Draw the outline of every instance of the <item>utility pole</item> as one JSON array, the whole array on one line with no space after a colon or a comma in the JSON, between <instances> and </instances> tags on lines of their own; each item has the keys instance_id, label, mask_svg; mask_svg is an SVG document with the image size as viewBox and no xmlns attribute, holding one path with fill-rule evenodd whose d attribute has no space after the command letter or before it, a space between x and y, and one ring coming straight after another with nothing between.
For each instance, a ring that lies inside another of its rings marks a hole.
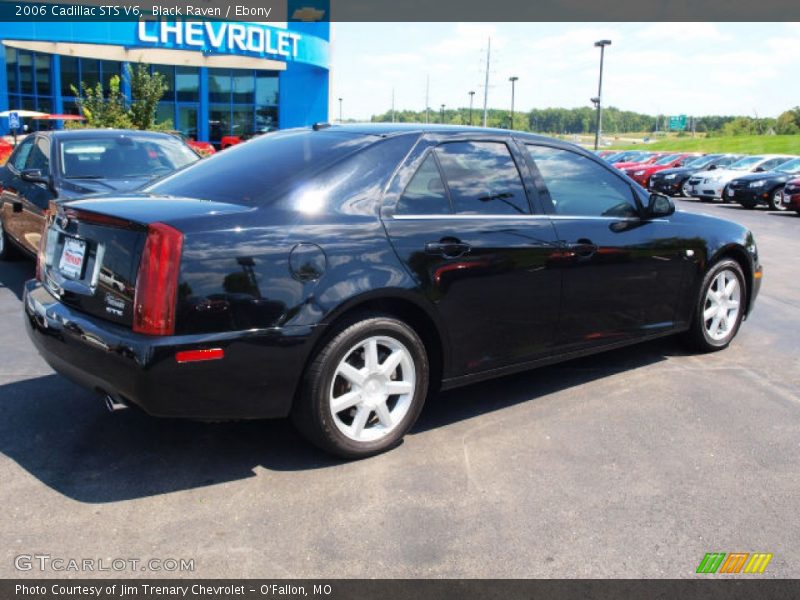
<instances>
[{"instance_id":1,"label":"utility pole","mask_svg":"<svg viewBox=\"0 0 800 600\"><path fill-rule=\"evenodd\" d=\"M487 53L486 70L485 74L484 95L483 120L483 126L487 127L488 105L489 74L490 66L491 42L491 36L488 39Z\"/></svg>"},{"instance_id":2,"label":"utility pole","mask_svg":"<svg viewBox=\"0 0 800 600\"><path fill-rule=\"evenodd\" d=\"M602 124L602 83L603 73L604 51L605 46L611 45L611 40L601 40L594 43L594 47L599 47L601 51L600 60L600 66L598 90L597 101L597 121L595 137L594 149L597 150L599 146Z\"/></svg>"},{"instance_id":3,"label":"utility pole","mask_svg":"<svg viewBox=\"0 0 800 600\"><path fill-rule=\"evenodd\" d=\"M440 121L443 125L444 123L444 114L445 104L441 104L440 109Z\"/></svg>"},{"instance_id":4,"label":"utility pole","mask_svg":"<svg viewBox=\"0 0 800 600\"><path fill-rule=\"evenodd\" d=\"M515 76L508 78L512 85L511 104L510 129L510 130L514 130L514 111L515 89L515 83L519 78Z\"/></svg>"},{"instance_id":5,"label":"utility pole","mask_svg":"<svg viewBox=\"0 0 800 600\"><path fill-rule=\"evenodd\" d=\"M338 99L339 105L339 119L340 125L343 121L342 116L342 104L343 100L340 96Z\"/></svg>"},{"instance_id":6,"label":"utility pole","mask_svg":"<svg viewBox=\"0 0 800 600\"><path fill-rule=\"evenodd\" d=\"M469 125L472 126L473 124L473 120L472 116L473 110L473 101L475 93L475 91L469 91L468 93L470 97L469 114Z\"/></svg>"},{"instance_id":7,"label":"utility pole","mask_svg":"<svg viewBox=\"0 0 800 600\"><path fill-rule=\"evenodd\" d=\"M430 78L428 73L426 78L426 82L425 105L425 123L428 124L429 122L429 96Z\"/></svg>"}]
</instances>

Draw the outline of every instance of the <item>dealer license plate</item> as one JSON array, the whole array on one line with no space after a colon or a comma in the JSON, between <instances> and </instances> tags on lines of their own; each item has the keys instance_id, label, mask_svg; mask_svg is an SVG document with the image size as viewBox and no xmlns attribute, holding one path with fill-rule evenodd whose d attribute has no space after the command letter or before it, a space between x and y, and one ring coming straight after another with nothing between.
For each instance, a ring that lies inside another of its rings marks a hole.
<instances>
[{"instance_id":1,"label":"dealer license plate","mask_svg":"<svg viewBox=\"0 0 800 600\"><path fill-rule=\"evenodd\" d=\"M59 264L59 269L64 276L73 279L79 279L81 275L82 271L86 248L86 242L75 238L66 237L64 246Z\"/></svg>"},{"instance_id":2,"label":"dealer license plate","mask_svg":"<svg viewBox=\"0 0 800 600\"><path fill-rule=\"evenodd\" d=\"M729 188L727 191L727 195L730 197L734 196L734 190Z\"/></svg>"}]
</instances>

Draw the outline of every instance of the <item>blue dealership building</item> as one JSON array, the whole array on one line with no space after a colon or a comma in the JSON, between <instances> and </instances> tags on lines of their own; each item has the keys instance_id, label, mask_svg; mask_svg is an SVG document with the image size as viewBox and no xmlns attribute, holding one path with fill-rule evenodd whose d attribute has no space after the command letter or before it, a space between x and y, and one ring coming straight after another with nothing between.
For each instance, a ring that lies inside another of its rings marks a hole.
<instances>
[{"instance_id":1,"label":"blue dealership building","mask_svg":"<svg viewBox=\"0 0 800 600\"><path fill-rule=\"evenodd\" d=\"M252 134L278 128L296 127L328 120L329 88L330 23L326 21L309 22L288 20L284 23L260 23L233 21L149 20L108 22L82 21L1 22L0 30L0 110L28 110L51 114L80 114L72 87L92 86L126 72L127 66L141 64L164 75L168 88L158 107L159 120L171 119L175 128L196 139L218 144L223 136ZM0 119L0 133L8 133L8 119ZM42 128L43 121L24 121L32 128ZM126 78L122 76L122 91L130 97Z\"/></svg>"}]
</instances>

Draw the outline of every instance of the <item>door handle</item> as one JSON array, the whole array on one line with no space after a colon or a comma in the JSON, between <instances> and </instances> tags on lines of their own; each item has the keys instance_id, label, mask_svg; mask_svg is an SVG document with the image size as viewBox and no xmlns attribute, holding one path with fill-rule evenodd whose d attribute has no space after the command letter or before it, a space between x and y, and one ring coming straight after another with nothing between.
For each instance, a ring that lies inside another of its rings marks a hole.
<instances>
[{"instance_id":1,"label":"door handle","mask_svg":"<svg viewBox=\"0 0 800 600\"><path fill-rule=\"evenodd\" d=\"M430 242L425 244L425 252L428 254L439 255L448 258L456 258L468 253L471 249L470 245L455 239L444 239L438 242Z\"/></svg>"},{"instance_id":2,"label":"door handle","mask_svg":"<svg viewBox=\"0 0 800 600\"><path fill-rule=\"evenodd\" d=\"M595 254L598 250L598 246L588 239L579 239L577 242L569 243L567 245L568 250L580 257L589 257Z\"/></svg>"}]
</instances>

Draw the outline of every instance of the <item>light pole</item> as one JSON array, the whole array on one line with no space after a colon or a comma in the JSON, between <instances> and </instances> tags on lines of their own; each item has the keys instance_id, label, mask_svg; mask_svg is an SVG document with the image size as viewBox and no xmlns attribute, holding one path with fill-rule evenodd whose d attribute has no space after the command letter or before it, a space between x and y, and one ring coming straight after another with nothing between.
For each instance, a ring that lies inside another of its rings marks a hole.
<instances>
[{"instance_id":1,"label":"light pole","mask_svg":"<svg viewBox=\"0 0 800 600\"><path fill-rule=\"evenodd\" d=\"M339 105L339 120L340 124L343 122L342 117L342 104L343 100L340 96L338 99Z\"/></svg>"},{"instance_id":2,"label":"light pole","mask_svg":"<svg viewBox=\"0 0 800 600\"><path fill-rule=\"evenodd\" d=\"M597 150L599 145L599 141L602 125L602 108L601 104L602 98L602 82L603 72L604 50L605 46L611 45L611 40L601 40L594 43L594 47L599 47L601 51L600 60L600 66L598 90L598 94L596 99L597 113L597 118L595 140L594 149Z\"/></svg>"},{"instance_id":3,"label":"light pole","mask_svg":"<svg viewBox=\"0 0 800 600\"><path fill-rule=\"evenodd\" d=\"M440 121L443 125L444 123L444 114L445 104L441 104L440 109Z\"/></svg>"},{"instance_id":4,"label":"light pole","mask_svg":"<svg viewBox=\"0 0 800 600\"><path fill-rule=\"evenodd\" d=\"M473 101L475 93L475 91L469 91L468 93L470 97L469 114L469 125L472 126L473 122L472 118L473 108Z\"/></svg>"},{"instance_id":5,"label":"light pole","mask_svg":"<svg viewBox=\"0 0 800 600\"><path fill-rule=\"evenodd\" d=\"M511 110L510 125L510 129L513 130L514 128L514 111L515 89L515 82L519 79L517 76L513 76L508 79L511 83L512 90L511 97Z\"/></svg>"}]
</instances>

